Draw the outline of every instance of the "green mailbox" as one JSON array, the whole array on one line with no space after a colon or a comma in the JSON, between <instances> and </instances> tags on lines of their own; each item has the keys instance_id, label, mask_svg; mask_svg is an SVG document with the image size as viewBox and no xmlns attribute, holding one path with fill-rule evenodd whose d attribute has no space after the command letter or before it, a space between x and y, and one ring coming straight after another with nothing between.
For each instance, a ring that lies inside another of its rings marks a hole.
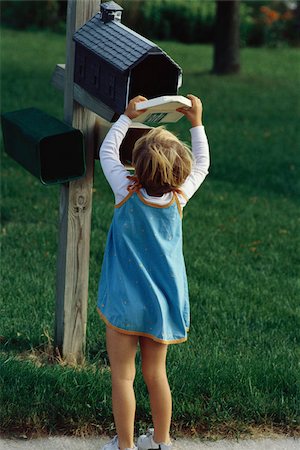
<instances>
[{"instance_id":1,"label":"green mailbox","mask_svg":"<svg viewBox=\"0 0 300 450\"><path fill-rule=\"evenodd\" d=\"M26 109L2 114L2 127L5 150L9 155L31 173L40 179L43 184L49 184L64 183L84 176L86 167L82 132L35 108Z\"/></svg>"}]
</instances>

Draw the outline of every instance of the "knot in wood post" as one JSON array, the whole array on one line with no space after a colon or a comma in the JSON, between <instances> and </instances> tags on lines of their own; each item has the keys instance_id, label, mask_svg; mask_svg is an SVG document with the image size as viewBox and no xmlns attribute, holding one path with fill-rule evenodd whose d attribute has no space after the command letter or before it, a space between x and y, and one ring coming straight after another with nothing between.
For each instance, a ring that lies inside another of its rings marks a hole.
<instances>
[{"instance_id":1,"label":"knot in wood post","mask_svg":"<svg viewBox=\"0 0 300 450\"><path fill-rule=\"evenodd\" d=\"M76 191L75 193L74 191L74 198L72 204L74 205L73 207L73 211L76 216L80 215L85 213L89 207L90 202L88 198L84 193Z\"/></svg>"}]
</instances>

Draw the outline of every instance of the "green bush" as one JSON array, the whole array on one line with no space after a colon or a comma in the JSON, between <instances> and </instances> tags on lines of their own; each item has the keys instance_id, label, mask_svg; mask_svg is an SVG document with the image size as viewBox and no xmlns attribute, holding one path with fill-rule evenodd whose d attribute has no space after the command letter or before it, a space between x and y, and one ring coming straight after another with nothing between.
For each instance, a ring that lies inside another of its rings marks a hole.
<instances>
[{"instance_id":1,"label":"green bush","mask_svg":"<svg viewBox=\"0 0 300 450\"><path fill-rule=\"evenodd\" d=\"M48 28L55 31L59 31L62 28L65 21L66 6L66 2L57 0L34 1L20 0L10 0L6 1L1 1L1 20L3 24L18 29L35 29Z\"/></svg>"},{"instance_id":2,"label":"green bush","mask_svg":"<svg viewBox=\"0 0 300 450\"><path fill-rule=\"evenodd\" d=\"M214 41L216 1L156 0L116 0L124 8L123 23L143 35L151 39L172 40L187 43L211 43ZM241 41L241 46L259 46L278 47L284 45L300 45L300 2L294 4L284 1L249 1L240 2L240 11L241 23L240 27ZM21 0L14 0L12 1L0 1L2 12L2 20L3 24L19 29L48 28L55 31L65 30L67 1L63 0L29 1Z\"/></svg>"},{"instance_id":3,"label":"green bush","mask_svg":"<svg viewBox=\"0 0 300 450\"><path fill-rule=\"evenodd\" d=\"M175 40L188 43L195 42L212 42L214 31L215 2L204 2L177 0L164 0L146 1L138 0L129 2L124 0L119 0L118 3L124 7L123 23L128 26L152 39Z\"/></svg>"},{"instance_id":4,"label":"green bush","mask_svg":"<svg viewBox=\"0 0 300 450\"><path fill-rule=\"evenodd\" d=\"M241 6L241 42L243 46L256 46L279 47L285 45L300 45L300 4L294 5L297 8L292 9L287 2L279 1L273 1L271 2L244 2Z\"/></svg>"},{"instance_id":5,"label":"green bush","mask_svg":"<svg viewBox=\"0 0 300 450\"><path fill-rule=\"evenodd\" d=\"M151 39L174 40L187 43L212 43L214 39L216 1L206 1L202 2L178 0L136 0L132 1L118 0L124 9L123 23ZM240 22L241 46L264 46L275 47L283 45L299 45L300 41L298 17L300 8L298 4L296 9L292 9L289 3L281 1L242 1L240 5Z\"/></svg>"}]
</instances>

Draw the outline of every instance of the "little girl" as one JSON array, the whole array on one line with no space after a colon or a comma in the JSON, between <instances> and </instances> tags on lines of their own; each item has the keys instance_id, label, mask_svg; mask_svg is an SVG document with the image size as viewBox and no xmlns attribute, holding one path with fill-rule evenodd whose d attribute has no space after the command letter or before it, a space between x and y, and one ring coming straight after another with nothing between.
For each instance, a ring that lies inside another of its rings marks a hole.
<instances>
[{"instance_id":1,"label":"little girl","mask_svg":"<svg viewBox=\"0 0 300 450\"><path fill-rule=\"evenodd\" d=\"M168 344L186 342L190 322L187 280L182 249L182 209L204 180L208 172L209 162L208 144L202 121L202 103L196 96L189 95L192 105L191 109L179 109L191 123L192 152L171 133L161 127L152 130L135 143L132 160L136 175L132 177L119 160L119 149L132 120L144 111L136 112L135 103L146 100L142 95L132 99L124 113L110 129L100 149L100 160L105 175L115 195L115 210L107 240L98 292L98 311L106 326L106 341L112 375L112 404L117 436L104 446L103 450L126 450L171 449L170 432L172 400L166 372L166 359ZM136 448L134 441L135 396L133 386L135 375L135 359L138 343L141 350L143 376L149 392L154 429L139 437Z\"/></svg>"}]
</instances>

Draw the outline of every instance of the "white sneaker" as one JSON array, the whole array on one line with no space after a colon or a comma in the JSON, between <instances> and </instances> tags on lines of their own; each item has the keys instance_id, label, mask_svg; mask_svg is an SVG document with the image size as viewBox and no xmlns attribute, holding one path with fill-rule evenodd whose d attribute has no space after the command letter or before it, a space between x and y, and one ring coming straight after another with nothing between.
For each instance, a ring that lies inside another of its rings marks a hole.
<instances>
[{"instance_id":1,"label":"white sneaker","mask_svg":"<svg viewBox=\"0 0 300 450\"><path fill-rule=\"evenodd\" d=\"M105 444L102 450L119 450L118 440L118 436L115 436L109 443ZM138 450L136 446L135 446L131 449L128 448L124 450Z\"/></svg>"},{"instance_id":2,"label":"white sneaker","mask_svg":"<svg viewBox=\"0 0 300 450\"><path fill-rule=\"evenodd\" d=\"M169 444L163 443L156 443L153 438L154 434L154 429L152 428L147 431L146 435L142 435L139 437L137 442L138 450L149 450L153 449L162 450L167 450L172 449L172 446L171 441Z\"/></svg>"}]
</instances>

